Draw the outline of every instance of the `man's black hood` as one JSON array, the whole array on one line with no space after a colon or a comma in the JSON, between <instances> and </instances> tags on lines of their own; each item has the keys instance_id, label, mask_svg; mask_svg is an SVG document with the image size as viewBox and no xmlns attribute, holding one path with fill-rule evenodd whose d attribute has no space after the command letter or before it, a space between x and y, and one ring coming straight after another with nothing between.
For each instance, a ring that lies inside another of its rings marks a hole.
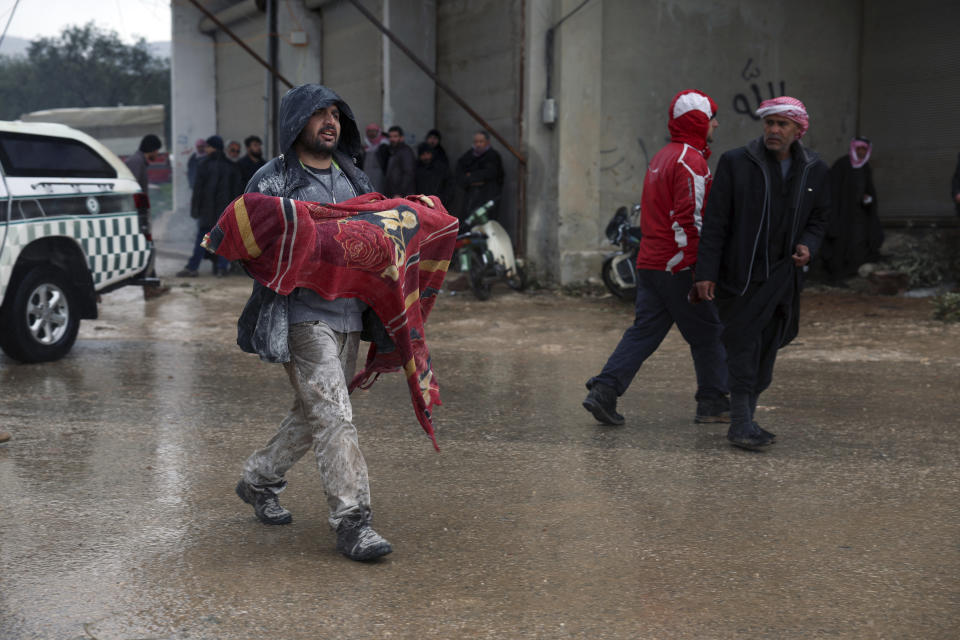
<instances>
[{"instance_id":1,"label":"man's black hood","mask_svg":"<svg viewBox=\"0 0 960 640\"><path fill-rule=\"evenodd\" d=\"M293 145L299 134L315 111L335 104L340 111L341 133L337 149L356 160L362 156L362 146L360 134L353 114L349 107L334 91L320 84L304 84L289 90L282 98L279 110L279 130L278 141L282 152L287 152Z\"/></svg>"}]
</instances>

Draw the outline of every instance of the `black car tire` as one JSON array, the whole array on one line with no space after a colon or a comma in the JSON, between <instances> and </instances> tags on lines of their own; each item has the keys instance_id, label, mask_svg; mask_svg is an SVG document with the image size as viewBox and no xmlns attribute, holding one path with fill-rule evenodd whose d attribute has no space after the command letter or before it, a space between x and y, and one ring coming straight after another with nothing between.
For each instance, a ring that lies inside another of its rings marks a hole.
<instances>
[{"instance_id":1,"label":"black car tire","mask_svg":"<svg viewBox=\"0 0 960 640\"><path fill-rule=\"evenodd\" d=\"M45 362L60 359L70 351L77 337L80 320L76 294L65 273L54 267L44 265L34 267L15 283L7 295L0 321L0 347L8 356L25 363Z\"/></svg>"}]
</instances>

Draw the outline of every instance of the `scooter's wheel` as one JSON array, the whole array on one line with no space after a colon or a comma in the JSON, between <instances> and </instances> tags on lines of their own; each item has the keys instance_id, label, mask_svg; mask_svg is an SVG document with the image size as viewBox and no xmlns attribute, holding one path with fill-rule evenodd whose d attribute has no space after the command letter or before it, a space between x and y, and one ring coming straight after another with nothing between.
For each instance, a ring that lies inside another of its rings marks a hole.
<instances>
[{"instance_id":1,"label":"scooter's wheel","mask_svg":"<svg viewBox=\"0 0 960 640\"><path fill-rule=\"evenodd\" d=\"M489 281L484 279L485 266L481 258L473 255L468 274L468 279L470 287L476 298L480 300L486 300L490 298L491 292L491 285Z\"/></svg>"},{"instance_id":2,"label":"scooter's wheel","mask_svg":"<svg viewBox=\"0 0 960 640\"><path fill-rule=\"evenodd\" d=\"M514 268L514 276L505 280L510 288L516 291L520 291L524 290L527 284L527 277L524 268L518 264Z\"/></svg>"},{"instance_id":3,"label":"scooter's wheel","mask_svg":"<svg viewBox=\"0 0 960 640\"><path fill-rule=\"evenodd\" d=\"M632 301L636 294L636 289L633 287L623 287L615 280L612 272L613 268L613 261L615 256L605 260L602 266L601 275L606 288L616 297L622 300L628 301Z\"/></svg>"}]
</instances>

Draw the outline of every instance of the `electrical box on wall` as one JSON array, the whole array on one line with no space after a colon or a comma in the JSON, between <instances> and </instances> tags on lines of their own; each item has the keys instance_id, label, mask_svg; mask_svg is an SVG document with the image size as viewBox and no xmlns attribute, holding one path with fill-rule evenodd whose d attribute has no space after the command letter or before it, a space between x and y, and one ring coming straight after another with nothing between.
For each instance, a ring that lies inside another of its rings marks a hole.
<instances>
[{"instance_id":1,"label":"electrical box on wall","mask_svg":"<svg viewBox=\"0 0 960 640\"><path fill-rule=\"evenodd\" d=\"M551 125L556 122L557 114L557 107L555 99L551 98L544 99L542 106L542 122L545 124Z\"/></svg>"},{"instance_id":2,"label":"electrical box on wall","mask_svg":"<svg viewBox=\"0 0 960 640\"><path fill-rule=\"evenodd\" d=\"M308 44L308 37L306 32L301 30L290 31L290 44L297 46L304 46Z\"/></svg>"}]
</instances>

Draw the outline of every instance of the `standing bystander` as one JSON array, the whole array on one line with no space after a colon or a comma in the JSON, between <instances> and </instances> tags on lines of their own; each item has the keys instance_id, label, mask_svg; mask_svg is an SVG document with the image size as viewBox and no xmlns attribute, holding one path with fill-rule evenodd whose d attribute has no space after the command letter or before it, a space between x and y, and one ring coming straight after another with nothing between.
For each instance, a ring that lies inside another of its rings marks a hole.
<instances>
[{"instance_id":1,"label":"standing bystander","mask_svg":"<svg viewBox=\"0 0 960 640\"><path fill-rule=\"evenodd\" d=\"M207 139L206 155L199 165L191 200L191 217L197 220L197 231L193 253L184 269L176 273L177 277L196 277L201 262L208 254L201 244L204 236L215 224L225 207L235 198L243 192L240 171L236 164L225 157L223 141L220 136L214 135ZM229 268L229 262L221 256L212 256L214 260L214 276L225 276Z\"/></svg>"},{"instance_id":2,"label":"standing bystander","mask_svg":"<svg viewBox=\"0 0 960 640\"><path fill-rule=\"evenodd\" d=\"M499 199L504 179L502 163L499 153L491 147L488 133L484 131L476 131L473 137L473 145L458 161L456 169L456 180L463 192L463 204L457 216L463 221L476 209L492 199L496 203L487 213L488 218L495 220L499 219Z\"/></svg>"},{"instance_id":3,"label":"standing bystander","mask_svg":"<svg viewBox=\"0 0 960 640\"><path fill-rule=\"evenodd\" d=\"M868 139L857 137L851 141L849 152L834 162L830 170L831 196L832 208L821 251L822 264L828 279L837 283L850 276L855 275L862 264L879 259L879 250L883 242L884 236L877 209L877 194L872 178L872 171L869 161L873 149Z\"/></svg>"},{"instance_id":4,"label":"standing bystander","mask_svg":"<svg viewBox=\"0 0 960 640\"><path fill-rule=\"evenodd\" d=\"M260 138L254 134L245 138L244 143L246 149L246 153L237 163L241 173L241 181L245 189L249 181L256 172L261 167L267 162L263 159L262 148L262 142Z\"/></svg>"},{"instance_id":5,"label":"standing bystander","mask_svg":"<svg viewBox=\"0 0 960 640\"><path fill-rule=\"evenodd\" d=\"M141 228L147 234L151 234L151 213L149 195L149 164L157 161L159 151L162 147L162 142L159 137L153 134L147 134L142 138L137 151L126 159L125 164L130 169L139 185L145 200L145 206L138 210ZM143 290L144 299L149 300L160 296L168 292L169 288L158 281L154 284L144 285ZM150 263L145 273L147 277L154 278L156 274L155 267L155 257L151 255Z\"/></svg>"},{"instance_id":6,"label":"standing bystander","mask_svg":"<svg viewBox=\"0 0 960 640\"><path fill-rule=\"evenodd\" d=\"M415 193L415 167L416 163L413 150L405 142L403 129L398 126L393 126L388 130L389 144L389 159L386 166L385 174L384 195L391 197L403 197Z\"/></svg>"},{"instance_id":7,"label":"standing bystander","mask_svg":"<svg viewBox=\"0 0 960 640\"><path fill-rule=\"evenodd\" d=\"M830 210L828 168L818 156L799 142L810 124L804 103L786 95L762 102L756 113L763 121L763 136L721 155L706 208L697 259L695 300L716 300L724 331L722 337L727 354L731 409L727 440L736 447L759 450L775 442L775 436L753 421L759 395L770 385L777 352L797 335L801 270L820 247Z\"/></svg>"},{"instance_id":8,"label":"standing bystander","mask_svg":"<svg viewBox=\"0 0 960 640\"><path fill-rule=\"evenodd\" d=\"M616 410L617 398L625 392L644 361L657 349L675 322L689 345L694 362L697 380L695 422L729 422L725 354L719 338L722 330L714 303L690 305L687 298L691 289L701 227L703 205L709 193L712 179L707 164L714 129L718 126L715 101L698 90L685 90L677 93L670 105L668 125L671 141L654 156L646 173L642 196L642 236L637 259L637 288L634 323L626 331L601 372L587 382L588 394L582 405L600 422L612 425L624 424L624 418Z\"/></svg>"}]
</instances>

